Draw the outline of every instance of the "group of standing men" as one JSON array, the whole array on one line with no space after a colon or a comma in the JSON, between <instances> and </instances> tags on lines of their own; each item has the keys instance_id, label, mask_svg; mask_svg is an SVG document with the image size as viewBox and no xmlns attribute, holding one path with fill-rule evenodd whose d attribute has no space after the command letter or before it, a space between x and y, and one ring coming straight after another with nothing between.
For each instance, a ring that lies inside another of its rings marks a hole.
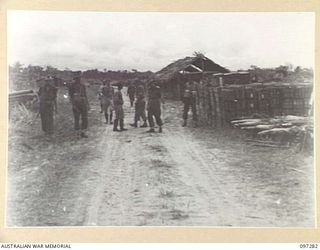
<instances>
[{"instance_id":1,"label":"group of standing men","mask_svg":"<svg viewBox=\"0 0 320 250\"><path fill-rule=\"evenodd\" d=\"M49 77L45 79L40 79L37 81L40 86L38 93L39 101L39 112L41 120L42 129L45 133L49 135L53 134L54 126L54 112L57 113L57 102L58 82L56 77ZM70 101L72 105L72 109L74 117L74 127L80 137L87 137L85 132L88 127L88 112L90 108L87 96L86 89L85 85L81 83L80 77L75 77L72 83L68 84L68 89Z\"/></svg>"},{"instance_id":2,"label":"group of standing men","mask_svg":"<svg viewBox=\"0 0 320 250\"><path fill-rule=\"evenodd\" d=\"M151 133L155 131L155 125L154 118L161 134L163 123L161 117L161 103L164 103L161 94L160 88L154 80L148 83L147 96L145 89L145 83L138 81L129 85L127 91L130 101L130 106L135 108L134 120L131 126L137 128L138 122L142 119L143 124L139 126L143 128L148 127L148 122L150 128L147 132ZM124 112L123 107L124 101L122 93L122 84L116 84L116 91L108 81L105 80L99 91L99 96L101 107L101 113L104 113L106 124L113 124L113 131L117 132L127 130L124 126ZM80 77L75 77L72 83L68 84L68 91L74 117L74 128L80 137L87 137L85 132L88 127L88 112L90 109L86 91L86 86L82 83ZM57 112L57 95L58 87L56 78L49 78L45 79L41 79L41 85L38 94L39 94L40 106L39 112L41 117L42 127L43 131L48 134L53 134L53 118L54 112ZM184 110L183 111L183 126L187 126L188 113L191 108L195 127L197 124L196 99L196 91L194 82L188 82L183 95ZM113 122L113 111L115 114L115 118Z\"/></svg>"},{"instance_id":3,"label":"group of standing men","mask_svg":"<svg viewBox=\"0 0 320 250\"><path fill-rule=\"evenodd\" d=\"M105 81L104 82L98 94L99 96L101 108L101 113L104 113L105 116L106 124L111 123L109 124L113 124L113 131L123 131L127 130L124 126L124 113L123 106L124 102L121 90L122 90L122 85L119 84L117 87L117 91L114 91L114 89L109 82ZM115 113L115 119L114 121L112 120L113 116L113 110ZM120 127L120 129L118 129L118 124Z\"/></svg>"},{"instance_id":4,"label":"group of standing men","mask_svg":"<svg viewBox=\"0 0 320 250\"><path fill-rule=\"evenodd\" d=\"M162 127L163 123L161 117L161 102L163 103L161 95L160 87L156 85L155 81L150 82L148 89L148 103L146 103L146 97L144 83L137 81L135 83L131 83L128 87L127 91L127 95L130 100L130 105L131 107L135 106L135 110L134 121L130 126L137 128L138 126L138 122L142 119L143 124L139 127L143 128L148 127L147 121L146 110L147 109L148 116L148 120L150 128L147 132L155 132L155 128L154 117L156 120L156 122L159 128L159 132L162 133ZM113 123L113 131L121 131L128 130L124 128L124 117L123 106L124 102L121 90L122 90L122 85L120 84L117 85L117 90L115 93L113 88L109 82L105 81L99 92L99 97L101 105L101 112L105 114L106 124L112 124L112 114L114 109L115 115L115 119ZM117 128L119 122L120 129Z\"/></svg>"}]
</instances>

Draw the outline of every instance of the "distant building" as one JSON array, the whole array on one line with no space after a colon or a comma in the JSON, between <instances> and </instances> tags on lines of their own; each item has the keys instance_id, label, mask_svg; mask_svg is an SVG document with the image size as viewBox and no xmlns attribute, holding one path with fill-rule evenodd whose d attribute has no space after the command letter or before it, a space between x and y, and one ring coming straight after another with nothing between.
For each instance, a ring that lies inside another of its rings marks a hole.
<instances>
[{"instance_id":1,"label":"distant building","mask_svg":"<svg viewBox=\"0 0 320 250\"><path fill-rule=\"evenodd\" d=\"M251 82L251 77L250 72L246 71L236 71L238 72L221 73L213 74L212 80L214 85L218 86L235 85L241 85L250 84Z\"/></svg>"},{"instance_id":2,"label":"distant building","mask_svg":"<svg viewBox=\"0 0 320 250\"><path fill-rule=\"evenodd\" d=\"M211 75L219 73L229 73L229 70L217 64L208 58L202 55L191 57L187 57L178 60L170 64L156 73L155 77L161 84L165 92L171 94L171 97L180 97L184 87L184 83L189 80L194 80L198 81L203 78L203 76L210 74Z\"/></svg>"}]
</instances>

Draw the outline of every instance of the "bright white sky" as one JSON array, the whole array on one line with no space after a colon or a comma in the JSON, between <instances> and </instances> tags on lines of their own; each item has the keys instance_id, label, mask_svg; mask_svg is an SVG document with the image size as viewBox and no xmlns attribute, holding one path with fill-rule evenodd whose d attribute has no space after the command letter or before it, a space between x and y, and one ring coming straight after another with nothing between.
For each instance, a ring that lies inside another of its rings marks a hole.
<instances>
[{"instance_id":1,"label":"bright white sky","mask_svg":"<svg viewBox=\"0 0 320 250\"><path fill-rule=\"evenodd\" d=\"M67 67L74 70L98 69L117 70L133 69L157 71L177 59L192 55L194 51L200 51L215 62L231 70L248 69L252 64L261 67L271 67L289 63L306 67L313 67L314 57L314 13L173 13L143 12L138 13L82 12L12 11L8 11L8 42L9 64L19 61L26 65L50 65L63 69Z\"/></svg>"}]
</instances>

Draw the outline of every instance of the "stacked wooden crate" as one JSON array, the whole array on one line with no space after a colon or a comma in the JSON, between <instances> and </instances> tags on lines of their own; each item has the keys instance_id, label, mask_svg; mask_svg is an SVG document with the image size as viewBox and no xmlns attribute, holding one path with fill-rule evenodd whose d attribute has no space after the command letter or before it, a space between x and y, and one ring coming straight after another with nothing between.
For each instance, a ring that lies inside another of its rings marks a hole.
<instances>
[{"instance_id":1,"label":"stacked wooden crate","mask_svg":"<svg viewBox=\"0 0 320 250\"><path fill-rule=\"evenodd\" d=\"M209 86L203 85L205 84L201 84L197 86L197 95L198 93L197 100L197 110L199 118L199 122L204 125L215 126L215 114L216 106L214 102L213 88Z\"/></svg>"},{"instance_id":2,"label":"stacked wooden crate","mask_svg":"<svg viewBox=\"0 0 320 250\"><path fill-rule=\"evenodd\" d=\"M224 118L223 116L224 121L228 121L233 119L236 117L242 116L245 109L245 103L243 98L244 96L244 89L242 88L222 88L221 91L221 101L220 106L222 110L223 108L223 112Z\"/></svg>"},{"instance_id":3,"label":"stacked wooden crate","mask_svg":"<svg viewBox=\"0 0 320 250\"><path fill-rule=\"evenodd\" d=\"M197 85L197 111L198 115L199 123L203 125L207 125L215 127L219 127L222 126L222 122L223 120L222 116L222 111L220 107L221 91L219 87L210 85L203 83Z\"/></svg>"},{"instance_id":4,"label":"stacked wooden crate","mask_svg":"<svg viewBox=\"0 0 320 250\"><path fill-rule=\"evenodd\" d=\"M258 113L259 103L257 87L250 87L245 89L245 115L249 115L251 114Z\"/></svg>"},{"instance_id":5,"label":"stacked wooden crate","mask_svg":"<svg viewBox=\"0 0 320 250\"><path fill-rule=\"evenodd\" d=\"M257 112L261 114L270 115L271 109L271 102L270 104L271 97L270 99L271 95L270 90L267 88L260 88L258 89L257 90Z\"/></svg>"},{"instance_id":6,"label":"stacked wooden crate","mask_svg":"<svg viewBox=\"0 0 320 250\"><path fill-rule=\"evenodd\" d=\"M310 108L309 104L312 91L312 88L297 87L294 92L293 105L293 109L297 114L302 115L308 114Z\"/></svg>"},{"instance_id":7,"label":"stacked wooden crate","mask_svg":"<svg viewBox=\"0 0 320 250\"><path fill-rule=\"evenodd\" d=\"M312 91L312 85L293 85L289 86L283 86L273 87L271 92L272 96L271 103L271 115L296 115L303 116L308 115L310 108L309 104Z\"/></svg>"},{"instance_id":8,"label":"stacked wooden crate","mask_svg":"<svg viewBox=\"0 0 320 250\"><path fill-rule=\"evenodd\" d=\"M273 116L282 115L283 112L282 107L283 101L283 97L282 92L283 94L283 89L280 87L274 87L270 86L272 87L268 87L269 93L269 97L270 97L269 101L270 107L270 115Z\"/></svg>"}]
</instances>

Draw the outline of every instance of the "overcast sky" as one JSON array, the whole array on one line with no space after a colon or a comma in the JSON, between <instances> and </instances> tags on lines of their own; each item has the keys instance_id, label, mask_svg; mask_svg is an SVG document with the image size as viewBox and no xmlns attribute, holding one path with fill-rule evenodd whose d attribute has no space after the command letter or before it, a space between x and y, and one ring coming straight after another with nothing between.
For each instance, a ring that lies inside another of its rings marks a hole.
<instances>
[{"instance_id":1,"label":"overcast sky","mask_svg":"<svg viewBox=\"0 0 320 250\"><path fill-rule=\"evenodd\" d=\"M17 61L27 65L50 65L63 69L85 70L94 68L112 70L129 70L133 69L157 71L177 59L192 55L194 51L200 51L215 62L231 70L247 69L252 65L263 67L271 67L289 63L306 67L313 67L314 57L314 13L161 13L149 12L131 13L79 12L15 11L9 11L8 16L8 52L10 65Z\"/></svg>"}]
</instances>

